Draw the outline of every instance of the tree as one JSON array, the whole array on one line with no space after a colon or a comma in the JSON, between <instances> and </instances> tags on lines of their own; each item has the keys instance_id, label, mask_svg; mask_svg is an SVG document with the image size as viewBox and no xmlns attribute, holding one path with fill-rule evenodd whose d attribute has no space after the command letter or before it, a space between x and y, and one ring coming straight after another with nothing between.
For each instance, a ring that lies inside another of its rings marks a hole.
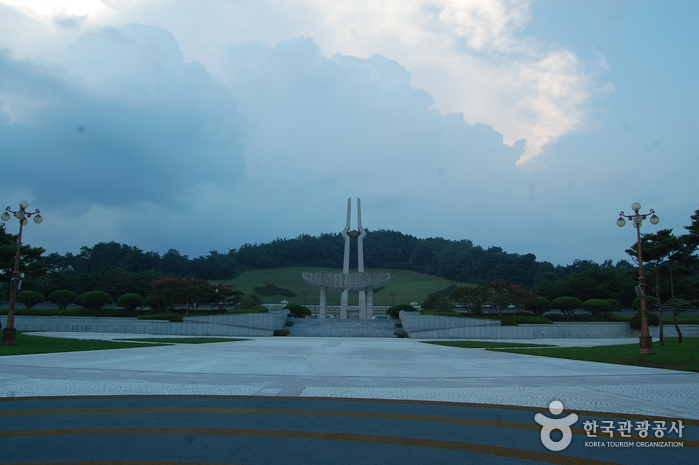
<instances>
[{"instance_id":1,"label":"tree","mask_svg":"<svg viewBox=\"0 0 699 465\"><path fill-rule=\"evenodd\" d=\"M67 290L56 290L51 293L48 298L49 301L57 305L62 310L67 308L70 304L74 302L76 295L74 292Z\"/></svg>"},{"instance_id":2,"label":"tree","mask_svg":"<svg viewBox=\"0 0 699 465\"><path fill-rule=\"evenodd\" d=\"M429 294L425 299L422 304L422 308L428 310L447 311L451 310L451 306L449 300L446 296L439 294Z\"/></svg>"},{"instance_id":3,"label":"tree","mask_svg":"<svg viewBox=\"0 0 699 465\"><path fill-rule=\"evenodd\" d=\"M464 308L470 314L476 315L481 313L482 307L487 302L488 295L484 287L478 286L464 286L456 288L450 295L449 298Z\"/></svg>"},{"instance_id":4,"label":"tree","mask_svg":"<svg viewBox=\"0 0 699 465\"><path fill-rule=\"evenodd\" d=\"M635 295L633 289L635 284L634 273L636 269L631 263L625 260L621 260L614 265L609 259L601 264L585 260L576 260L573 264L563 267L557 267L556 272L548 275L535 289L536 293L551 300L564 296L577 297L582 301L594 298L613 299L630 304Z\"/></svg>"},{"instance_id":5,"label":"tree","mask_svg":"<svg viewBox=\"0 0 699 465\"><path fill-rule=\"evenodd\" d=\"M250 309L258 307L262 305L262 300L256 293L252 293L243 297L240 304L241 308L246 309Z\"/></svg>"},{"instance_id":6,"label":"tree","mask_svg":"<svg viewBox=\"0 0 699 465\"><path fill-rule=\"evenodd\" d=\"M679 311L691 309L690 303L686 299L672 298L666 302L666 306L671 308L673 312L673 321L678 337L678 343L681 343L683 339L682 333L677 322L677 315Z\"/></svg>"},{"instance_id":7,"label":"tree","mask_svg":"<svg viewBox=\"0 0 699 465\"><path fill-rule=\"evenodd\" d=\"M690 254L694 254L699 248L699 210L696 210L694 214L690 218L692 221L690 225L683 228L688 232L681 237L682 241L686 246Z\"/></svg>"},{"instance_id":8,"label":"tree","mask_svg":"<svg viewBox=\"0 0 699 465\"><path fill-rule=\"evenodd\" d=\"M642 256L644 261L651 264L655 267L655 285L654 287L660 313L659 318L660 323L659 330L659 344L664 346L664 338L663 311L660 290L660 271L661 265L665 264L671 255L677 252L680 246L680 242L678 238L672 235L672 229L663 229L653 233L646 233L641 235ZM626 252L633 257L638 257L638 243L634 243Z\"/></svg>"},{"instance_id":9,"label":"tree","mask_svg":"<svg viewBox=\"0 0 699 465\"><path fill-rule=\"evenodd\" d=\"M499 279L495 281L482 284L483 291L486 295L486 301L492 304L496 309L498 314L498 318L502 319L502 308L509 305L515 304L521 304L525 302L528 295L522 288L502 279Z\"/></svg>"},{"instance_id":10,"label":"tree","mask_svg":"<svg viewBox=\"0 0 699 465\"><path fill-rule=\"evenodd\" d=\"M100 310L106 305L112 302L112 297L108 293L101 291L91 291L78 295L75 300L75 303L85 308L92 310Z\"/></svg>"},{"instance_id":11,"label":"tree","mask_svg":"<svg viewBox=\"0 0 699 465\"><path fill-rule=\"evenodd\" d=\"M552 308L560 310L563 314L570 315L574 314L575 310L583 307L582 301L574 297L564 296L556 299L552 302Z\"/></svg>"},{"instance_id":12,"label":"tree","mask_svg":"<svg viewBox=\"0 0 699 465\"><path fill-rule=\"evenodd\" d=\"M112 241L107 243L103 242L96 244L92 247L81 247L79 254L75 256L73 264L76 272L94 274L101 271L115 269L130 272L135 272L153 269L157 267L160 257L156 252L144 252L137 247L127 245Z\"/></svg>"},{"instance_id":13,"label":"tree","mask_svg":"<svg viewBox=\"0 0 699 465\"><path fill-rule=\"evenodd\" d=\"M17 247L17 243L18 235L8 234L4 224L0 224L0 279L4 282L9 282L11 278L14 266ZM46 250L39 247L32 247L24 243L20 249L20 253L19 272L28 276L39 277L44 275L46 271L41 256Z\"/></svg>"},{"instance_id":14,"label":"tree","mask_svg":"<svg viewBox=\"0 0 699 465\"><path fill-rule=\"evenodd\" d=\"M185 283L181 278L165 277L151 282L151 291L145 299L151 307L159 309L161 311L166 312L174 310L174 305L185 301L187 297L187 292Z\"/></svg>"},{"instance_id":15,"label":"tree","mask_svg":"<svg viewBox=\"0 0 699 465\"><path fill-rule=\"evenodd\" d=\"M24 304L25 308L30 309L34 307L38 303L44 302L44 298L41 293L34 291L30 290L26 290L20 292L16 294L15 298L17 302Z\"/></svg>"},{"instance_id":16,"label":"tree","mask_svg":"<svg viewBox=\"0 0 699 465\"><path fill-rule=\"evenodd\" d=\"M132 293L128 293L120 296L117 300L117 305L127 311L135 311L137 308L142 306L144 299L140 294Z\"/></svg>"},{"instance_id":17,"label":"tree","mask_svg":"<svg viewBox=\"0 0 699 465\"><path fill-rule=\"evenodd\" d=\"M217 284L212 287L213 292L214 302L221 311L225 311L226 307L233 307L239 304L243 295L243 293L237 290L232 286L221 284Z\"/></svg>"}]
</instances>

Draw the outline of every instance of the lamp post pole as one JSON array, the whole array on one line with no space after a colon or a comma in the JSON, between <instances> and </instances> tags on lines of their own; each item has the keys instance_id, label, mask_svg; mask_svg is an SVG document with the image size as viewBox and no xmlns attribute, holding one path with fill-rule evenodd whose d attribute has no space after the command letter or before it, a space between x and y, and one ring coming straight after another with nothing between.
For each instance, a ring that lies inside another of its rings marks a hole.
<instances>
[{"instance_id":1,"label":"lamp post pole","mask_svg":"<svg viewBox=\"0 0 699 465\"><path fill-rule=\"evenodd\" d=\"M643 264L640 228L644 219L651 215L650 220L651 224L655 225L659 223L659 219L652 208L649 213L643 214L639 213L641 206L639 203L635 203L631 206L634 211L634 215L627 215L621 210L617 223L618 227L623 227L626 223L625 218L632 221L637 233L637 247L639 271L640 308L641 330L641 335L639 339L639 353L644 354L653 354L652 339L649 333L646 296L645 287L645 280Z\"/></svg>"},{"instance_id":2,"label":"lamp post pole","mask_svg":"<svg viewBox=\"0 0 699 465\"><path fill-rule=\"evenodd\" d=\"M28 203L24 200L19 203L19 210L14 211L8 206L5 211L0 217L4 222L10 221L10 212L19 220L19 229L13 270L10 285L9 306L6 324L3 330L2 341L2 345L10 345L15 343L16 335L16 330L14 327L14 319L15 301L20 279L19 266L23 226L28 223L28 218L34 217L34 223L40 224L43 220L38 209L33 212L27 212Z\"/></svg>"}]
</instances>

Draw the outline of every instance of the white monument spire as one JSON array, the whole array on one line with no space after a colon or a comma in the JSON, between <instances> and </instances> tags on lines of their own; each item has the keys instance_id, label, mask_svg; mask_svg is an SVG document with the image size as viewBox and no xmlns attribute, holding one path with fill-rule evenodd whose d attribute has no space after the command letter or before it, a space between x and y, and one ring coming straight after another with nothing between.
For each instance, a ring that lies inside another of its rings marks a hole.
<instances>
[{"instance_id":1,"label":"white monument spire","mask_svg":"<svg viewBox=\"0 0 699 465\"><path fill-rule=\"evenodd\" d=\"M367 233L361 223L361 200L357 197L357 212L358 230L350 230L351 224L351 213L352 199L348 198L347 209L346 225L341 234L344 239L344 252L342 273L314 272L303 272L302 277L309 284L320 287L320 317L325 319L327 308L327 290L341 291L340 318L348 318L348 292L357 292L359 296L359 319L372 319L373 309L373 289L383 286L390 280L390 273L365 273L364 262L363 240ZM351 243L352 238L357 238L358 254L358 273L350 273L349 267Z\"/></svg>"}]
</instances>

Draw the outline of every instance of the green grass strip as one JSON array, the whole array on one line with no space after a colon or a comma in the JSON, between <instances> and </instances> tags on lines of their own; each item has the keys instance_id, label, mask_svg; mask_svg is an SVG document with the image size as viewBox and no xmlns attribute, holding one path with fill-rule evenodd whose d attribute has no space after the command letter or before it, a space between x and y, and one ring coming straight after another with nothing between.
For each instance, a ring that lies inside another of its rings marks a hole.
<instances>
[{"instance_id":1,"label":"green grass strip","mask_svg":"<svg viewBox=\"0 0 699 465\"><path fill-rule=\"evenodd\" d=\"M494 348L517 347L556 347L551 345L545 344L510 343L498 342L475 341L421 341L430 344L463 348Z\"/></svg>"},{"instance_id":2,"label":"green grass strip","mask_svg":"<svg viewBox=\"0 0 699 465\"><path fill-rule=\"evenodd\" d=\"M89 340L58 338L26 335L19 331L16 331L16 343L12 345L0 345L0 356L7 355L18 355L81 351L115 349L142 347L152 347L153 344L130 342L118 342L98 340Z\"/></svg>"},{"instance_id":3,"label":"green grass strip","mask_svg":"<svg viewBox=\"0 0 699 465\"><path fill-rule=\"evenodd\" d=\"M527 349L523 350L515 349L489 349L505 352L587 361L656 368L699 372L699 337L684 338L680 345L675 338L665 338L665 346L655 342L653 344L654 354L639 354L639 345L635 344L592 347L582 347Z\"/></svg>"}]
</instances>

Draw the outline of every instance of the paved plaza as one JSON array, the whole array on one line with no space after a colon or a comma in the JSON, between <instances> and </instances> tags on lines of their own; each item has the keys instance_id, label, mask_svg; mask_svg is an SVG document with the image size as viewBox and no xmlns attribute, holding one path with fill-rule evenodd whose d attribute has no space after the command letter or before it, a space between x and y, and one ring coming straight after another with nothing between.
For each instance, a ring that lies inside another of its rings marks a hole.
<instances>
[{"instance_id":1,"label":"paved plaza","mask_svg":"<svg viewBox=\"0 0 699 465\"><path fill-rule=\"evenodd\" d=\"M451 434L456 427L447 420L432 421L450 433L426 433L424 446L437 454L431 457L417 455L383 463L441 463L452 460L455 448L466 454L485 454L488 460L473 463L534 463L558 456L543 449L538 439L540 428L532 419L536 412L546 413L550 401L561 400L566 411L581 415L619 418L681 420L685 422L683 454L694 453L699 442L699 374L685 372L567 360L425 344L413 339L314 337L274 337L210 344L185 344L111 350L0 357L0 405L7 416L18 410L60 411L67 415L75 408L103 408L112 401L124 408L135 399L144 399L132 413L137 416L168 398L167 408L215 406L230 403L230 399L246 399L253 404L234 404L227 413L236 414L247 408L262 409L260 416L269 419L265 409L318 410L359 408L362 417L376 414L377 409L389 415L446 415L450 405L465 423L481 426L470 441ZM371 454L355 461L339 460L329 461L321 452L336 436L321 436L338 432L318 419L327 413L308 413L311 419L306 418L283 439L295 444L288 450L301 451L297 429L319 435L313 440L320 444L319 461L244 459L232 462L203 459L200 463L371 463ZM343 413L336 424L363 444L377 444L371 435L394 437L394 431L375 424L347 422L348 413ZM488 421L519 438L511 447L550 454L528 458L504 450L508 441L479 439ZM567 345L600 345L636 342L627 340L548 340L539 342ZM574 454L590 458L595 449L582 447L586 435L578 422ZM87 333L41 333L57 337L109 339L126 335ZM383 443L377 454L390 454L397 447L416 446L409 441L401 446L395 438ZM50 461L50 457L29 455L11 460L4 454L0 462ZM405 418L398 432L417 420L416 429L399 434L402 438L418 433L422 419ZM633 455L598 455L599 460L621 463ZM468 442L472 446L435 445L437 440ZM536 439L537 446L523 446L525 431ZM30 402L43 402L40 407L26 407ZM473 445L496 447L488 452ZM76 402L58 405L71 396ZM156 430L169 422L149 425ZM513 423L526 426L509 431ZM78 454L86 461L99 459ZM264 430L277 428L265 422ZM254 428L247 424L236 432ZM270 433L259 444L276 436ZM95 422L109 427L104 419Z\"/></svg>"}]
</instances>

